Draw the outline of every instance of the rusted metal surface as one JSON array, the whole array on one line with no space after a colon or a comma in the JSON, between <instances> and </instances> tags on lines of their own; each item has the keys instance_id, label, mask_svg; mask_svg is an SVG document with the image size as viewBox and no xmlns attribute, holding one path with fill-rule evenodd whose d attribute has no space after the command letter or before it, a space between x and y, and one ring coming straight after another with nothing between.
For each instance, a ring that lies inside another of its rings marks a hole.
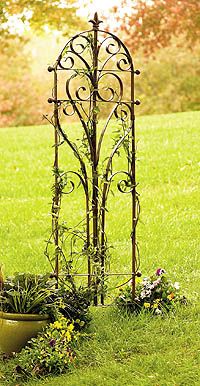
<instances>
[{"instance_id":1,"label":"rusted metal surface","mask_svg":"<svg viewBox=\"0 0 200 386\"><path fill-rule=\"evenodd\" d=\"M107 202L110 189L114 177L121 178L117 185L119 191L132 196L131 221L131 236L132 252L131 263L132 293L134 299L135 293L135 278L138 272L136 230L139 213L139 201L136 189L135 146L135 123L134 106L139 104L139 101L134 99L134 75L139 75L139 71L135 70L131 56L127 48L119 38L111 33L100 29L100 21L96 12L92 22L92 29L80 33L72 37L65 46L59 56L54 66L48 68L49 72L54 72L54 86L52 98L48 98L49 103L54 103L54 116L52 122L55 128L55 169L59 170L58 153L58 136L62 138L78 161L80 166L79 170L70 170L65 174L78 177L83 188L85 196L85 225L84 248L88 251L87 256L88 273L75 273L71 275L88 276L88 286L94 286L94 305L104 304L104 293L98 290L104 285L105 277L118 274L106 271L107 242L106 233ZM61 116L71 117L75 116L79 119L84 135L84 145L88 147L87 162L80 150L64 131L61 121ZM119 137L115 142L109 154L105 157L103 172L100 177L100 162L104 138L113 117L120 123L122 131ZM55 173L55 192L52 210L52 226L55 246L59 250L58 217L59 197L57 193L58 181ZM127 170L113 171L113 159L123 146L126 146L127 164ZM99 133L99 119L100 115L99 108L100 104L104 106L111 105L109 113L104 125ZM58 88L58 78L61 72L66 73L65 92L59 95ZM58 278L59 272L59 257L55 255L55 273ZM130 89L129 99L124 97L124 91L127 85ZM129 74L129 85L124 84L123 74ZM69 182L71 187L67 193L73 192L75 186L71 178ZM79 83L78 87L75 88L71 85ZM119 272L118 275L126 275Z\"/></svg>"}]
</instances>

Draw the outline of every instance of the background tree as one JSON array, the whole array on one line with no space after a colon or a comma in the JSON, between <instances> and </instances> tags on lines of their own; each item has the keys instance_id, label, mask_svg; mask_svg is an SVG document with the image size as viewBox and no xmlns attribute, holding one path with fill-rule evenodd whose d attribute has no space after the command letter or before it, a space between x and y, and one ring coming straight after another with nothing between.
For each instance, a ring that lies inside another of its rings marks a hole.
<instances>
[{"instance_id":1,"label":"background tree","mask_svg":"<svg viewBox=\"0 0 200 386\"><path fill-rule=\"evenodd\" d=\"M152 0L148 1L144 0L139 0L130 2L129 0L122 0L120 6L115 6L113 10L120 26L126 43L133 52L135 52L139 49L142 49L145 54L149 55L157 49L168 46L170 44L173 37L183 35L186 43L190 46L197 42L200 37L200 0Z\"/></svg>"},{"instance_id":2,"label":"background tree","mask_svg":"<svg viewBox=\"0 0 200 386\"><path fill-rule=\"evenodd\" d=\"M14 28L12 28L12 24L17 23L25 26L29 26L36 31L44 31L44 25L68 35L78 27L80 28L85 24L81 18L77 16L76 12L77 8L77 2L73 0L9 0L7 1L3 0L0 5L0 32L7 36L14 33Z\"/></svg>"},{"instance_id":3,"label":"background tree","mask_svg":"<svg viewBox=\"0 0 200 386\"><path fill-rule=\"evenodd\" d=\"M59 36L71 36L79 28L85 29L85 24L83 20L76 15L75 0L69 0L55 1L49 0L3 0L0 4L0 38L1 50L0 57L1 61L0 74L0 87L1 91L0 100L0 126L8 126L38 124L44 123L42 117L49 109L47 102L48 97L51 96L52 80L46 70L49 63L48 61L55 60L59 51L57 42L58 31L62 31ZM47 34L44 27L48 27L48 30L52 33ZM54 49L54 55L51 54Z\"/></svg>"},{"instance_id":4,"label":"background tree","mask_svg":"<svg viewBox=\"0 0 200 386\"><path fill-rule=\"evenodd\" d=\"M153 114L192 110L200 110L200 104L199 92L200 88L200 63L199 59L200 49L200 0L194 0L121 0L120 5L114 7L107 21L108 24L116 26L115 31L127 45L132 53L134 58L135 68L142 69L142 78L136 80L136 95L141 99L142 103L138 110L137 114Z\"/></svg>"}]
</instances>

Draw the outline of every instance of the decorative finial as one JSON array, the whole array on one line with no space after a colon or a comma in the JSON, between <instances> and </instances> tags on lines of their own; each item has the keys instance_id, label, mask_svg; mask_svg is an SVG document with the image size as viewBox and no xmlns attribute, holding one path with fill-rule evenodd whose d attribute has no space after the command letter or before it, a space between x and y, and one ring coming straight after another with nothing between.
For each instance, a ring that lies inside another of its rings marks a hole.
<instances>
[{"instance_id":1,"label":"decorative finial","mask_svg":"<svg viewBox=\"0 0 200 386\"><path fill-rule=\"evenodd\" d=\"M93 28L94 30L98 30L99 28L99 24L103 22L104 21L99 20L98 15L97 11L96 13L95 11L94 17L93 21L92 19L88 21L91 22L93 24Z\"/></svg>"}]
</instances>

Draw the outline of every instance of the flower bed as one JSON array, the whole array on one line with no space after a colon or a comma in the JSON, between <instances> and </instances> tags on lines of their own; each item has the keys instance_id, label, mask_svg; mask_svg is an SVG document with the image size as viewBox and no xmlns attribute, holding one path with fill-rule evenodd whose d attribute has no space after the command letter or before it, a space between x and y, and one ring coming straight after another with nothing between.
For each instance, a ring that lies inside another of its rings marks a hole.
<instances>
[{"instance_id":1,"label":"flower bed","mask_svg":"<svg viewBox=\"0 0 200 386\"><path fill-rule=\"evenodd\" d=\"M26 347L19 352L16 356L17 365L15 369L15 378L18 379L33 377L43 376L51 374L60 374L64 372L68 369L74 366L76 360L76 356L74 347L76 342L83 333L76 331L74 327L74 323L62 316L58 320L46 327L47 328L35 338L31 339Z\"/></svg>"},{"instance_id":2,"label":"flower bed","mask_svg":"<svg viewBox=\"0 0 200 386\"><path fill-rule=\"evenodd\" d=\"M119 294L115 301L118 307L123 310L136 313L137 314L143 310L151 313L157 315L161 315L169 311L174 309L177 303L186 303L186 299L184 296L180 295L179 288L180 287L178 282L173 282L169 279L165 270L159 267L152 276L139 279L136 288L136 293L134 299L132 295L131 282L123 288L121 287L119 290Z\"/></svg>"}]
</instances>

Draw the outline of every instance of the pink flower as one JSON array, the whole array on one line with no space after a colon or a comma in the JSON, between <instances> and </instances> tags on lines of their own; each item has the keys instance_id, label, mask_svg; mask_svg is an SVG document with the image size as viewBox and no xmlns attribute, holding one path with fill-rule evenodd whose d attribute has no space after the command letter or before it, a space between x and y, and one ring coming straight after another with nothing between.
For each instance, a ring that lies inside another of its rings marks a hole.
<instances>
[{"instance_id":1,"label":"pink flower","mask_svg":"<svg viewBox=\"0 0 200 386\"><path fill-rule=\"evenodd\" d=\"M161 281L161 278L159 278L153 282L150 288L153 289L159 285Z\"/></svg>"}]
</instances>

